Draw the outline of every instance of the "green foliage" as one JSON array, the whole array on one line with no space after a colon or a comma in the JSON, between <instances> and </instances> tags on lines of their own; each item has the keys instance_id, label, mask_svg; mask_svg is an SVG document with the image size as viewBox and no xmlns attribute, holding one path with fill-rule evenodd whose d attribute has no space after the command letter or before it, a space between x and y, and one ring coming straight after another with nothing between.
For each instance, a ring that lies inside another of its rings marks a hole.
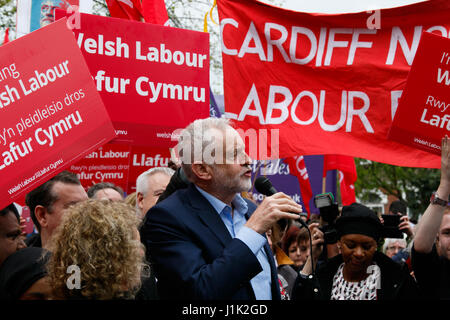
<instances>
[{"instance_id":1,"label":"green foliage","mask_svg":"<svg viewBox=\"0 0 450 320\"><path fill-rule=\"evenodd\" d=\"M4 34L5 31L9 26L10 30L10 39L12 39L12 35L16 34L15 33L15 24L16 2L13 0L0 0L0 46L3 42Z\"/></svg>"},{"instance_id":2,"label":"green foliage","mask_svg":"<svg viewBox=\"0 0 450 320\"><path fill-rule=\"evenodd\" d=\"M375 190L380 190L387 194L396 196L401 200L405 202L411 211L411 216L416 219L424 212L429 203L429 199L432 192L436 190L439 184L440 176L440 171L436 169L401 167L355 158L356 168L357 166L358 179L355 185L356 196L363 202L376 202L381 200Z\"/></svg>"},{"instance_id":3,"label":"green foliage","mask_svg":"<svg viewBox=\"0 0 450 320\"><path fill-rule=\"evenodd\" d=\"M105 0L94 0L92 9L94 14L100 15L103 16L110 16L108 8Z\"/></svg>"}]
</instances>

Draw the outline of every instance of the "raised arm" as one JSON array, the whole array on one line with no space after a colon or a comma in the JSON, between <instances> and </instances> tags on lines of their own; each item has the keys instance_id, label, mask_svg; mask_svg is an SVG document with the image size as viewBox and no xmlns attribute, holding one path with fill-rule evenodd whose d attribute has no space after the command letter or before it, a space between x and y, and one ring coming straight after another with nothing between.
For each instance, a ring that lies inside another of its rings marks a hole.
<instances>
[{"instance_id":1,"label":"raised arm","mask_svg":"<svg viewBox=\"0 0 450 320\"><path fill-rule=\"evenodd\" d=\"M431 252L434 243L441 223L446 206L430 203L418 224L414 241L414 249L418 252L423 253L427 253ZM448 201L450 190L450 139L446 136L442 139L441 160L441 177L439 186L436 193L436 197Z\"/></svg>"}]
</instances>

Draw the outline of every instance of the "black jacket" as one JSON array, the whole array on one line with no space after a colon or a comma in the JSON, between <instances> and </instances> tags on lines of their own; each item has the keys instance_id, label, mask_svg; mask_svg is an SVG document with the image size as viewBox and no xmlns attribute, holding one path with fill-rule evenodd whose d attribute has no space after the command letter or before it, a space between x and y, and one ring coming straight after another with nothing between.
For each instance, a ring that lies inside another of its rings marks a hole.
<instances>
[{"instance_id":1,"label":"black jacket","mask_svg":"<svg viewBox=\"0 0 450 320\"><path fill-rule=\"evenodd\" d=\"M41 236L40 238L40 233L36 233L28 237L25 241L27 247L42 247Z\"/></svg>"},{"instance_id":2,"label":"black jacket","mask_svg":"<svg viewBox=\"0 0 450 320\"><path fill-rule=\"evenodd\" d=\"M417 286L414 280L411 276L407 267L398 264L388 257L380 252L376 252L374 256L374 260L380 268L381 272L381 289L377 290L377 300L415 299L418 299L418 291ZM316 277L299 275L295 284L292 295L292 300L299 300L303 299L310 300L330 300L331 296L333 279L339 267L343 262L343 256L339 255L316 267Z\"/></svg>"}]
</instances>

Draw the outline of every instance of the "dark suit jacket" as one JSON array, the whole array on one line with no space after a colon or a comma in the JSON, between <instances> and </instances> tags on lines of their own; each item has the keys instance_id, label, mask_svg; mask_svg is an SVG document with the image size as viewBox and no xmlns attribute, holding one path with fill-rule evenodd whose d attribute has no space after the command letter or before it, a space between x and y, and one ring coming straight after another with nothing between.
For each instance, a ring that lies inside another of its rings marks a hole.
<instances>
[{"instance_id":1,"label":"dark suit jacket","mask_svg":"<svg viewBox=\"0 0 450 320\"><path fill-rule=\"evenodd\" d=\"M149 210L141 230L141 238L147 249L147 258L155 268L160 299L199 299L226 300L230 299L253 300L255 296L249 281L262 270L257 258L241 240L232 238L218 214L205 197L204 198L192 183L187 189L179 190ZM267 243L264 247L271 266L272 290L272 297L275 301L280 299L280 292L275 263ZM248 214L252 213L257 207L246 199L249 208Z\"/></svg>"}]
</instances>

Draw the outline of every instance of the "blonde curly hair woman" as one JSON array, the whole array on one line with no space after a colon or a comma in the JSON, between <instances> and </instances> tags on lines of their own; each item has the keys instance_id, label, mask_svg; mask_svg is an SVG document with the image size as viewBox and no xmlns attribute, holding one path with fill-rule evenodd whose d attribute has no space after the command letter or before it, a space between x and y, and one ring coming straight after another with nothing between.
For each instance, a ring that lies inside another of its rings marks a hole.
<instances>
[{"instance_id":1,"label":"blonde curly hair woman","mask_svg":"<svg viewBox=\"0 0 450 320\"><path fill-rule=\"evenodd\" d=\"M70 207L66 210L61 223L51 241L50 249L52 256L47 266L51 285L54 291L55 298L66 299L125 299L133 298L141 284L141 275L144 268L148 267L144 262L145 250L140 241L138 229L139 220L134 211L129 205L122 202L87 200ZM73 274L67 271L72 264L80 269L80 288L69 289L70 278Z\"/></svg>"}]
</instances>

